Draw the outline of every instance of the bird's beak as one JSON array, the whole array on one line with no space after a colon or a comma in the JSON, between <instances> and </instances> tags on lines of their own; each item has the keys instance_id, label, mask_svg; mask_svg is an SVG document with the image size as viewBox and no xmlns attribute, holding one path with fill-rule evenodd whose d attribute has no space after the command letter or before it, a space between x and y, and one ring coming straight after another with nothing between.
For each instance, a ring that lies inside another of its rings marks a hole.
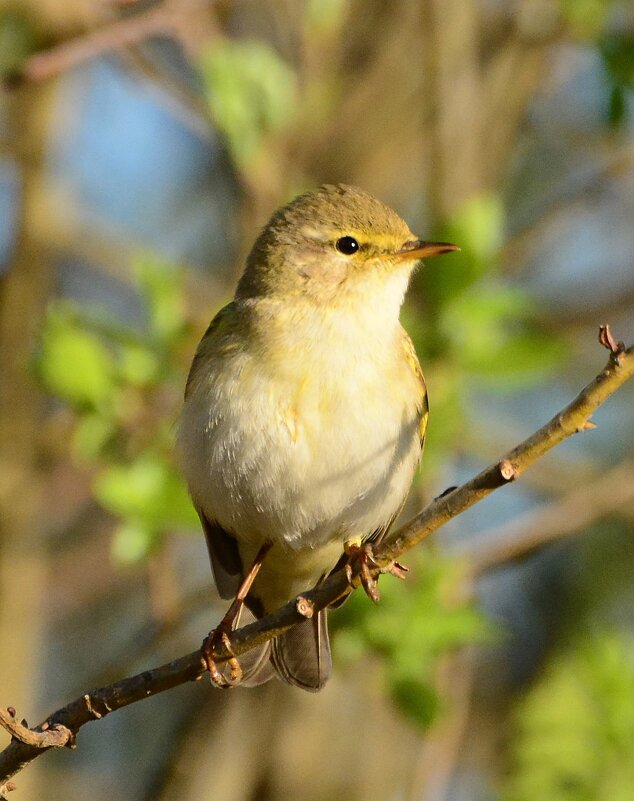
<instances>
[{"instance_id":1,"label":"bird's beak","mask_svg":"<svg viewBox=\"0 0 634 801\"><path fill-rule=\"evenodd\" d=\"M392 254L390 254L392 258L396 258L402 260L420 260L426 258L451 252L460 251L459 247L453 244L441 242L430 242L419 240L414 240L405 243L401 249Z\"/></svg>"}]
</instances>

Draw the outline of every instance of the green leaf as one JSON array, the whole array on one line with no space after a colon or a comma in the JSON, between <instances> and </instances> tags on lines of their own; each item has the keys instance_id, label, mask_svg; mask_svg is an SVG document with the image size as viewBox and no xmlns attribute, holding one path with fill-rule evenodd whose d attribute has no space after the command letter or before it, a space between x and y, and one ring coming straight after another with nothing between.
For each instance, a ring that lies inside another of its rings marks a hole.
<instances>
[{"instance_id":1,"label":"green leaf","mask_svg":"<svg viewBox=\"0 0 634 801\"><path fill-rule=\"evenodd\" d=\"M565 355L565 347L563 342L548 334L535 330L513 333L499 343L497 348L487 354L481 354L477 360L470 363L465 360L465 366L476 376L490 386L494 386L501 390L508 391L518 390L541 380L555 369Z\"/></svg>"},{"instance_id":2,"label":"green leaf","mask_svg":"<svg viewBox=\"0 0 634 801\"><path fill-rule=\"evenodd\" d=\"M132 343L124 345L120 348L120 359L119 368L121 377L123 381L135 387L146 387L157 383L161 376L161 365L157 354L145 345Z\"/></svg>"},{"instance_id":3,"label":"green leaf","mask_svg":"<svg viewBox=\"0 0 634 801\"><path fill-rule=\"evenodd\" d=\"M41 339L41 349L37 364L38 371L42 381L49 391L76 406L100 407L112 400L116 390L114 357L97 336L87 331L75 320L73 308L63 304L53 304L48 311Z\"/></svg>"},{"instance_id":4,"label":"green leaf","mask_svg":"<svg viewBox=\"0 0 634 801\"><path fill-rule=\"evenodd\" d=\"M555 658L536 685L518 707L515 718L517 731L513 744L513 764L505 795L511 801L590 801L597 799L630 799L634 780L634 761L631 754L634 737L634 642L631 636L608 631L589 633L584 631L583 639Z\"/></svg>"},{"instance_id":5,"label":"green leaf","mask_svg":"<svg viewBox=\"0 0 634 801\"><path fill-rule=\"evenodd\" d=\"M457 296L448 303L443 313L440 324L443 335L451 342L460 358L464 353L467 358L475 358L497 348L503 325L506 321L526 316L531 309L531 305L527 295L518 289L492 284L481 284L466 293Z\"/></svg>"},{"instance_id":6,"label":"green leaf","mask_svg":"<svg viewBox=\"0 0 634 801\"><path fill-rule=\"evenodd\" d=\"M470 374L489 380L509 389L524 385L541 377L557 364L563 352L563 346L555 337L539 331L530 321L533 311L533 303L527 294L521 290L498 284L481 283L448 303L441 316L440 329L452 347L452 357Z\"/></svg>"},{"instance_id":7,"label":"green leaf","mask_svg":"<svg viewBox=\"0 0 634 801\"><path fill-rule=\"evenodd\" d=\"M72 446L75 457L80 461L92 463L98 459L117 430L114 421L109 416L93 413L83 415L79 418L72 436Z\"/></svg>"},{"instance_id":8,"label":"green leaf","mask_svg":"<svg viewBox=\"0 0 634 801\"><path fill-rule=\"evenodd\" d=\"M304 17L308 36L320 38L322 36L330 34L334 30L338 29L345 15L349 8L349 0L306 0L304 11Z\"/></svg>"},{"instance_id":9,"label":"green leaf","mask_svg":"<svg viewBox=\"0 0 634 801\"><path fill-rule=\"evenodd\" d=\"M634 88L634 35L625 33L614 33L605 36L601 41L600 50L604 64L610 76L615 83L623 87Z\"/></svg>"},{"instance_id":10,"label":"green leaf","mask_svg":"<svg viewBox=\"0 0 634 801\"><path fill-rule=\"evenodd\" d=\"M228 40L216 41L202 63L202 72L206 87L208 100L215 122L225 134L233 157L242 169L248 168L258 156L265 137L272 133L279 133L288 127L294 118L297 104L297 81L293 69L282 60L273 48L261 41L234 41Z\"/></svg>"},{"instance_id":11,"label":"green leaf","mask_svg":"<svg viewBox=\"0 0 634 801\"><path fill-rule=\"evenodd\" d=\"M0 75L4 78L17 74L23 66L26 59L37 50L39 45L38 38L34 29L25 15L12 11L4 11L0 16Z\"/></svg>"},{"instance_id":12,"label":"green leaf","mask_svg":"<svg viewBox=\"0 0 634 801\"><path fill-rule=\"evenodd\" d=\"M165 529L178 526L198 527L198 519L182 480L173 468L155 455L145 452L129 465L114 465L103 470L94 481L94 493L99 502L110 512L121 517L143 523L153 528Z\"/></svg>"},{"instance_id":13,"label":"green leaf","mask_svg":"<svg viewBox=\"0 0 634 801\"><path fill-rule=\"evenodd\" d=\"M606 23L610 10L611 0L559 0L561 10L564 18L578 37L586 39L594 39L601 33Z\"/></svg>"},{"instance_id":14,"label":"green leaf","mask_svg":"<svg viewBox=\"0 0 634 801\"><path fill-rule=\"evenodd\" d=\"M406 717L418 727L423 730L427 729L435 718L439 710L439 700L435 690L427 683L409 677L405 678L396 678L390 685L390 694L397 707Z\"/></svg>"},{"instance_id":15,"label":"green leaf","mask_svg":"<svg viewBox=\"0 0 634 801\"><path fill-rule=\"evenodd\" d=\"M627 108L627 94L631 95L634 88L634 37L625 33L608 33L602 39L600 46L600 52L607 75L609 86L608 123L614 127L619 127L625 120Z\"/></svg>"},{"instance_id":16,"label":"green leaf","mask_svg":"<svg viewBox=\"0 0 634 801\"><path fill-rule=\"evenodd\" d=\"M160 343L169 344L180 338L185 326L184 274L182 269L170 263L159 260L150 256L137 257L134 266L134 270L142 296L146 304L150 331L153 338ZM146 361L145 370L150 366ZM137 352L137 368L139 356Z\"/></svg>"},{"instance_id":17,"label":"green leaf","mask_svg":"<svg viewBox=\"0 0 634 801\"><path fill-rule=\"evenodd\" d=\"M482 276L495 270L497 254L503 240L504 224L504 208L499 195L487 194L477 196L468 201L439 231L438 238L458 245L462 251L426 263L416 279L421 289L421 294L430 304L433 312L454 299L471 286Z\"/></svg>"},{"instance_id":18,"label":"green leaf","mask_svg":"<svg viewBox=\"0 0 634 801\"><path fill-rule=\"evenodd\" d=\"M138 521L125 521L115 529L111 545L111 554L116 561L127 566L145 560L160 543L161 538L154 529Z\"/></svg>"},{"instance_id":19,"label":"green leaf","mask_svg":"<svg viewBox=\"0 0 634 801\"><path fill-rule=\"evenodd\" d=\"M616 85L611 88L608 111L608 121L610 125L616 128L622 124L625 118L626 105L625 102L625 96L623 87L619 85Z\"/></svg>"},{"instance_id":20,"label":"green leaf","mask_svg":"<svg viewBox=\"0 0 634 801\"><path fill-rule=\"evenodd\" d=\"M411 562L412 572L407 582L399 582L387 576L381 580L381 605L375 607L362 592L355 593L333 617L337 657L341 641L346 660L361 659L364 651L380 655L386 663L385 678L388 691L408 717L421 726L427 726L436 709L435 695L431 687L432 672L437 658L451 649L470 642L491 638L492 629L473 607L461 605L451 601L456 585L462 581L462 566L428 550L423 558Z\"/></svg>"},{"instance_id":21,"label":"green leaf","mask_svg":"<svg viewBox=\"0 0 634 801\"><path fill-rule=\"evenodd\" d=\"M116 515L138 519L155 520L154 505L159 498L164 482L164 464L145 455L128 465L116 465L105 468L94 481L94 493L99 502L108 510Z\"/></svg>"},{"instance_id":22,"label":"green leaf","mask_svg":"<svg viewBox=\"0 0 634 801\"><path fill-rule=\"evenodd\" d=\"M482 269L495 259L503 240L505 217L504 206L499 195L495 194L482 194L472 198L452 216L447 225L447 230L462 250L468 252L478 263Z\"/></svg>"}]
</instances>

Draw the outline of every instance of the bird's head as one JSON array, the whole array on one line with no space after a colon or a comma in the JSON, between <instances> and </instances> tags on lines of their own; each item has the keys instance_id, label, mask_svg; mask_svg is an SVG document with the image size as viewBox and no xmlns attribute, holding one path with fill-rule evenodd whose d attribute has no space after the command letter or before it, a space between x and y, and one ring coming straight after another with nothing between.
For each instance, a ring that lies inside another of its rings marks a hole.
<instances>
[{"instance_id":1,"label":"bird's head","mask_svg":"<svg viewBox=\"0 0 634 801\"><path fill-rule=\"evenodd\" d=\"M300 196L276 212L262 231L248 257L245 271L237 291L238 297L254 297L266 295L303 295L316 301L330 303L367 292L376 293L378 287L390 284L401 284L401 298L416 262L428 257L458 250L457 246L448 243L428 242L417 238L396 212L362 190L348 185L325 185L314 191Z\"/></svg>"}]
</instances>

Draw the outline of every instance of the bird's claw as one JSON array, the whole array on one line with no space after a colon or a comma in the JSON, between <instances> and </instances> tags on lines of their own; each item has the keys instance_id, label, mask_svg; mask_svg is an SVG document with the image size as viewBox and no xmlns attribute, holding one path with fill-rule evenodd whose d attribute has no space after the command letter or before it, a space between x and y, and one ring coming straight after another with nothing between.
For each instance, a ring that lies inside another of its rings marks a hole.
<instances>
[{"instance_id":1,"label":"bird's claw","mask_svg":"<svg viewBox=\"0 0 634 801\"><path fill-rule=\"evenodd\" d=\"M348 583L352 587L356 587L360 583L368 596L374 603L378 603L380 600L377 581L372 574L372 568L379 569L372 555L370 545L364 545L360 546L354 545L348 545L345 550L348 557L348 561L345 566L345 570ZM353 566L355 562L358 564L358 572L356 577Z\"/></svg>"},{"instance_id":2,"label":"bird's claw","mask_svg":"<svg viewBox=\"0 0 634 801\"><path fill-rule=\"evenodd\" d=\"M238 660L234 655L227 660L230 672L228 677L222 673L213 657L214 650L219 644L223 644L227 650L231 653L230 642L228 633L222 624L210 632L203 642L201 648L202 657L209 672L211 683L217 687L223 689L229 689L240 684L243 677L242 670Z\"/></svg>"},{"instance_id":3,"label":"bird's claw","mask_svg":"<svg viewBox=\"0 0 634 801\"><path fill-rule=\"evenodd\" d=\"M377 578L372 572L389 573L401 579L405 579L408 569L396 560L383 568L376 560L370 543L364 543L360 545L353 543L348 543L343 547L348 559L345 568L346 575L349 585L355 588L360 583L369 598L376 604L380 601ZM354 565L355 561L358 565L358 572L355 577Z\"/></svg>"}]
</instances>

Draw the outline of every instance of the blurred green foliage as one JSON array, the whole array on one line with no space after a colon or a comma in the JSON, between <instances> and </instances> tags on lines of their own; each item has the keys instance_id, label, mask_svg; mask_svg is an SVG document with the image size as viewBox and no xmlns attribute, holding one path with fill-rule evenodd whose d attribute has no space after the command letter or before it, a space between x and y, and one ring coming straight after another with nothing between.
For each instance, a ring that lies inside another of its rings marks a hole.
<instances>
[{"instance_id":1,"label":"blurred green foliage","mask_svg":"<svg viewBox=\"0 0 634 801\"><path fill-rule=\"evenodd\" d=\"M422 553L412 553L409 562L412 572L406 581L399 581L387 576L381 579L381 603L376 607L362 591L354 593L332 618L335 628L336 659L353 666L370 654L378 655L383 660L385 687L396 705L409 720L424 729L431 723L438 711L439 703L433 684L435 667L440 656L463 645L493 637L494 630L472 604L465 604L462 589L466 576L462 565L433 550L427 549Z\"/></svg>"},{"instance_id":2,"label":"blurred green foliage","mask_svg":"<svg viewBox=\"0 0 634 801\"><path fill-rule=\"evenodd\" d=\"M615 14L625 14L625 9L619 0L559 0L563 18L575 36L596 46L604 67L608 97L606 119L615 128L625 123L628 106L634 104L634 33L625 26L614 26L610 24Z\"/></svg>"},{"instance_id":3,"label":"blurred green foliage","mask_svg":"<svg viewBox=\"0 0 634 801\"><path fill-rule=\"evenodd\" d=\"M17 8L7 10L0 14L0 80L10 79L19 73L26 59L43 46L42 38L36 31L26 15Z\"/></svg>"},{"instance_id":4,"label":"blurred green foliage","mask_svg":"<svg viewBox=\"0 0 634 801\"><path fill-rule=\"evenodd\" d=\"M614 4L614 0L559 0L561 11L564 19L576 36L594 40L603 29L608 20L611 8Z\"/></svg>"},{"instance_id":5,"label":"blurred green foliage","mask_svg":"<svg viewBox=\"0 0 634 801\"><path fill-rule=\"evenodd\" d=\"M306 37L310 37L313 42L316 36L317 40L326 35L339 28L344 19L350 4L349 0L306 0L304 10L304 23L306 27Z\"/></svg>"},{"instance_id":6,"label":"blurred green foliage","mask_svg":"<svg viewBox=\"0 0 634 801\"><path fill-rule=\"evenodd\" d=\"M182 479L174 463L173 423L184 383L182 351L190 342L185 314L183 272L171 265L149 257L139 257L135 265L135 278L145 314L145 325L140 329L133 329L94 308L87 309L66 301L50 305L42 333L36 370L46 388L70 406L75 413L71 444L75 458L94 471L93 489L95 497L119 522L113 537L113 554L121 562L135 562L145 557L160 544L166 532L176 529L196 529L198 521Z\"/></svg>"},{"instance_id":7,"label":"blurred green foliage","mask_svg":"<svg viewBox=\"0 0 634 801\"><path fill-rule=\"evenodd\" d=\"M63 398L76 408L106 411L113 401L116 385L115 360L113 355L96 334L85 328L74 307L61 303L49 307L42 339L41 357L39 363L41 377L49 391Z\"/></svg>"},{"instance_id":8,"label":"blurred green foliage","mask_svg":"<svg viewBox=\"0 0 634 801\"><path fill-rule=\"evenodd\" d=\"M628 103L634 107L634 34L612 33L603 37L600 43L600 50L610 91L608 114L608 120L615 127L625 122Z\"/></svg>"},{"instance_id":9,"label":"blurred green foliage","mask_svg":"<svg viewBox=\"0 0 634 801\"><path fill-rule=\"evenodd\" d=\"M512 285L500 274L498 253L504 238L504 207L498 195L483 195L473 198L446 223L437 238L458 244L462 251L425 264L415 277L413 291L406 302L403 321L414 341L432 392L431 401L433 415L426 442L426 465L433 470L446 452L453 447L468 425L469 416L467 406L471 386L493 385L502 392L516 390L545 379L559 363L564 351L563 342L539 326L537 309L529 293L517 285Z\"/></svg>"},{"instance_id":10,"label":"blurred green foliage","mask_svg":"<svg viewBox=\"0 0 634 801\"><path fill-rule=\"evenodd\" d=\"M216 124L225 135L230 152L239 168L248 169L256 161L269 134L279 134L292 122L297 103L297 80L294 70L283 61L273 48L261 41L235 41L229 39L215 42L201 62L201 71L212 116Z\"/></svg>"},{"instance_id":11,"label":"blurred green foliage","mask_svg":"<svg viewBox=\"0 0 634 801\"><path fill-rule=\"evenodd\" d=\"M36 368L45 386L73 410L71 447L77 460L92 472L94 496L116 519L112 555L120 563L140 563L160 545L169 531L199 531L198 521L174 461L174 424L195 339L189 331L182 271L151 257L141 257L135 266L135 281L146 314L143 328L132 328L97 310L65 302L49 307ZM505 238L505 208L499 194L474 196L434 237L456 242L462 251L425 265L416 275L402 318L414 340L431 389L431 421L426 448L426 473L458 446L470 422L468 403L472 387L485 384L509 391L544 379L559 363L564 345L539 325L539 312L528 292L510 283L500 271L498 255ZM632 641L605 630L578 641L558 655L517 710L513 768L504 792L509 801L582 801L631 798L634 781L632 759L634 677ZM337 661L351 666L370 656L381 659L386 690L398 708L416 725L425 730L440 708L433 681L438 658L465 644L497 636L473 606L464 603L462 567L429 549L411 556L412 576L404 583L385 576L381 581L382 604L375 608L362 592L355 593L333 617ZM307 83L268 43L215 37L199 66L212 118L225 137L236 169L249 175L268 151L292 131L300 111L307 128L331 114L337 87ZM614 126L624 122L634 83L634 44L629 33L608 27L612 0L559 0L562 18L573 33L596 49L605 69L608 119ZM303 22L312 47L345 30L349 0L305 0ZM17 14L0 16L0 72L12 74L35 48L34 34ZM285 149L290 176L310 186L314 182L293 159L293 146Z\"/></svg>"},{"instance_id":12,"label":"blurred green foliage","mask_svg":"<svg viewBox=\"0 0 634 801\"><path fill-rule=\"evenodd\" d=\"M519 705L516 714L516 734L512 742L513 768L505 787L504 798L513 801L595 801L600 798L615 801L630 801L634 786L634 703L634 641L631 636L609 630L600 630L584 635L551 662L546 672Z\"/></svg>"}]
</instances>

